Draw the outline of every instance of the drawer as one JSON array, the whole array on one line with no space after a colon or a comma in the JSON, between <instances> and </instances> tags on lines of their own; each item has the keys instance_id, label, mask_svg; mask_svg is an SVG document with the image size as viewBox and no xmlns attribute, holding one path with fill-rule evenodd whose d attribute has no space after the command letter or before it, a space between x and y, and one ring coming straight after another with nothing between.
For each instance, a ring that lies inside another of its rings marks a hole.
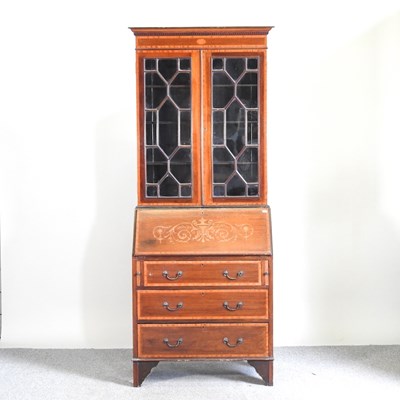
<instances>
[{"instance_id":1,"label":"drawer","mask_svg":"<svg viewBox=\"0 0 400 400\"><path fill-rule=\"evenodd\" d=\"M248 289L240 290L137 290L138 320L215 320L219 319L228 320L264 320L268 319L268 291L264 289L260 290Z\"/></svg>"},{"instance_id":2,"label":"drawer","mask_svg":"<svg viewBox=\"0 0 400 400\"><path fill-rule=\"evenodd\" d=\"M178 325L170 324L138 324L138 357L143 358L207 358L268 357L268 324L254 323L246 324L182 324Z\"/></svg>"},{"instance_id":3,"label":"drawer","mask_svg":"<svg viewBox=\"0 0 400 400\"><path fill-rule=\"evenodd\" d=\"M264 279L264 271L263 264L268 262L259 260L231 261L223 261L219 260L211 261L171 261L144 261L143 266L143 281L145 287L160 286L241 286L261 286Z\"/></svg>"}]
</instances>

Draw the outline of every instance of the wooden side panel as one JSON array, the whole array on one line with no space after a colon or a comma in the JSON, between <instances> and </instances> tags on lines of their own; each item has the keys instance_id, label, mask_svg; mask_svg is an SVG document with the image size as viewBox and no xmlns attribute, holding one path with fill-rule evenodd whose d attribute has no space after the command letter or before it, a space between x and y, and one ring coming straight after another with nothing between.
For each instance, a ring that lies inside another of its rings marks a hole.
<instances>
[{"instance_id":1,"label":"wooden side panel","mask_svg":"<svg viewBox=\"0 0 400 400\"><path fill-rule=\"evenodd\" d=\"M139 324L139 347L138 352L140 358L178 359L181 358L255 358L268 357L268 324L254 323L246 324L183 324L179 325L167 324Z\"/></svg>"},{"instance_id":2,"label":"wooden side panel","mask_svg":"<svg viewBox=\"0 0 400 400\"><path fill-rule=\"evenodd\" d=\"M269 272L268 279L269 277L268 305L269 323L268 339L269 353L272 358L273 356L273 257L271 256L269 257L268 258L268 274ZM271 364L271 368L272 370L272 366Z\"/></svg>"},{"instance_id":3,"label":"wooden side panel","mask_svg":"<svg viewBox=\"0 0 400 400\"><path fill-rule=\"evenodd\" d=\"M262 268L262 261L258 260L252 261L227 261L223 260L205 261L174 261L164 260L162 261L144 261L144 269L143 278L145 287L153 287L157 286L164 287L207 286L224 286L229 287L241 285L244 286L261 286L263 273Z\"/></svg>"},{"instance_id":4,"label":"wooden side panel","mask_svg":"<svg viewBox=\"0 0 400 400\"><path fill-rule=\"evenodd\" d=\"M135 255L240 255L271 255L272 250L269 221L269 208L259 208L193 209L137 209L136 230L134 250Z\"/></svg>"},{"instance_id":5,"label":"wooden side panel","mask_svg":"<svg viewBox=\"0 0 400 400\"><path fill-rule=\"evenodd\" d=\"M142 290L137 291L138 305L138 321L149 320L201 320L205 321L210 320L264 320L268 319L268 291L263 289L259 290L250 289L234 290L225 289L225 290Z\"/></svg>"},{"instance_id":6,"label":"wooden side panel","mask_svg":"<svg viewBox=\"0 0 400 400\"><path fill-rule=\"evenodd\" d=\"M132 339L133 341L133 357L137 357L138 351L138 345L137 322L137 288L140 281L140 262L134 258L132 258L132 289L133 293L132 298L132 321L133 327L132 325L133 335ZM139 276L138 274L139 271Z\"/></svg>"}]
</instances>

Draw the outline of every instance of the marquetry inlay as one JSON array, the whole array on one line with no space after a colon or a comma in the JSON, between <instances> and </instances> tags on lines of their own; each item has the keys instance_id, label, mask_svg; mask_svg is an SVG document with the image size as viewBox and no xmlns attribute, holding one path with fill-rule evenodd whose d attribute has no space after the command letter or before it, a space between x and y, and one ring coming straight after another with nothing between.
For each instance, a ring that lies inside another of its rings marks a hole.
<instances>
[{"instance_id":1,"label":"marquetry inlay","mask_svg":"<svg viewBox=\"0 0 400 400\"><path fill-rule=\"evenodd\" d=\"M209 241L222 242L235 241L239 239L248 239L254 232L253 226L249 224L233 224L211 220L202 218L189 222L185 222L170 226L156 226L153 230L153 235L160 243L164 240L171 242L205 242Z\"/></svg>"}]
</instances>

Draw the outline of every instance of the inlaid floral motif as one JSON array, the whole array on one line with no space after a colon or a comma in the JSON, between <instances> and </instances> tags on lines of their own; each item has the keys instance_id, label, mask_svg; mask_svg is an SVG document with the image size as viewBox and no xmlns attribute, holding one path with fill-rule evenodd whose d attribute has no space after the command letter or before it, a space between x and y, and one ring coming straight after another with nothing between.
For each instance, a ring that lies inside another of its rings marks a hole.
<instances>
[{"instance_id":1,"label":"inlaid floral motif","mask_svg":"<svg viewBox=\"0 0 400 400\"><path fill-rule=\"evenodd\" d=\"M235 241L239 239L247 239L255 232L251 224L230 224L226 222L220 222L203 218L200 219L189 222L185 222L171 226L156 226L153 230L153 235L160 243L165 240L169 242L206 242L210 241L223 242Z\"/></svg>"}]
</instances>

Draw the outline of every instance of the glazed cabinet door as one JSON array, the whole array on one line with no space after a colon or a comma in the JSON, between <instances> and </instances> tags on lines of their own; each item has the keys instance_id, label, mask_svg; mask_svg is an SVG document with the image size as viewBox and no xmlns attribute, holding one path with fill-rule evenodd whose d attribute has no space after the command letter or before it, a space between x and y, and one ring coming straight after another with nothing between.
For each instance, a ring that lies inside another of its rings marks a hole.
<instances>
[{"instance_id":1,"label":"glazed cabinet door","mask_svg":"<svg viewBox=\"0 0 400 400\"><path fill-rule=\"evenodd\" d=\"M204 198L204 205L214 205L265 204L267 191L266 174L266 148L265 137L266 122L265 118L266 104L266 50L232 51L213 51L209 50L203 52L202 60L203 70L203 117L204 145L203 152L204 180L203 184Z\"/></svg>"},{"instance_id":2,"label":"glazed cabinet door","mask_svg":"<svg viewBox=\"0 0 400 400\"><path fill-rule=\"evenodd\" d=\"M138 138L139 148L138 167L139 171L138 190L139 204L170 205L201 205L200 170L200 61L199 51L153 51L137 50L137 70Z\"/></svg>"}]
</instances>

